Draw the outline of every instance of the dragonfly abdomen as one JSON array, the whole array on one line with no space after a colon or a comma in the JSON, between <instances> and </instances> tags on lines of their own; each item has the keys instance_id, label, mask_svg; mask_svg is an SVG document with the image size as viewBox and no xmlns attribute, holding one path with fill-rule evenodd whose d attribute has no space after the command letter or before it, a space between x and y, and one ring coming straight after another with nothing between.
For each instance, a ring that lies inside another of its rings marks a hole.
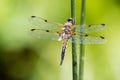
<instances>
[{"instance_id":1,"label":"dragonfly abdomen","mask_svg":"<svg viewBox=\"0 0 120 80\"><path fill-rule=\"evenodd\" d=\"M61 58L60 65L62 65L64 58L66 50L66 46L62 46Z\"/></svg>"},{"instance_id":2,"label":"dragonfly abdomen","mask_svg":"<svg viewBox=\"0 0 120 80\"><path fill-rule=\"evenodd\" d=\"M68 39L68 36L66 35L64 35L62 48L61 56L61 60L60 65L62 65L66 51Z\"/></svg>"}]
</instances>

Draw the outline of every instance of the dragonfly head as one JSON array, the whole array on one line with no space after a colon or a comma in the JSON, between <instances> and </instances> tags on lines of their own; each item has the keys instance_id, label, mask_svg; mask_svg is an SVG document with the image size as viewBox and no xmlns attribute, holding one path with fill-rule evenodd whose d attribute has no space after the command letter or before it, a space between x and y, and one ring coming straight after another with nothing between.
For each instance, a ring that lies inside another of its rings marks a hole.
<instances>
[{"instance_id":1,"label":"dragonfly head","mask_svg":"<svg viewBox=\"0 0 120 80\"><path fill-rule=\"evenodd\" d=\"M67 18L67 22L73 23L71 24L74 25L75 23L74 19L73 18L69 18L68 20Z\"/></svg>"}]
</instances>

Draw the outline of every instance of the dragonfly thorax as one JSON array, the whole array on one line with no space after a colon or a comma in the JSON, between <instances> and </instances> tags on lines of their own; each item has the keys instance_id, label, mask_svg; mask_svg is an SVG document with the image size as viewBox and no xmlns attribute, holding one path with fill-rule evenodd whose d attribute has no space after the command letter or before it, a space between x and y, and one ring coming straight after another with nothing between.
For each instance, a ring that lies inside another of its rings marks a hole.
<instances>
[{"instance_id":1,"label":"dragonfly thorax","mask_svg":"<svg viewBox=\"0 0 120 80\"><path fill-rule=\"evenodd\" d=\"M64 33L66 34L70 34L70 26L69 25L65 25L64 28Z\"/></svg>"}]
</instances>

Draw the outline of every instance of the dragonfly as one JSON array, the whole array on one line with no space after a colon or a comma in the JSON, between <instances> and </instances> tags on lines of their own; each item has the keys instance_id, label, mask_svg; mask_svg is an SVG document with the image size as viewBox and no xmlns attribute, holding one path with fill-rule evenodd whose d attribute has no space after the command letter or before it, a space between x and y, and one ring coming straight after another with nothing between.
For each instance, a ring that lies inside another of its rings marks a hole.
<instances>
[{"instance_id":1,"label":"dragonfly","mask_svg":"<svg viewBox=\"0 0 120 80\"><path fill-rule=\"evenodd\" d=\"M62 41L62 45L61 56L60 65L62 65L66 51L67 46L68 42L73 42L73 43L75 42L81 44L82 44L82 42L80 40L80 36L82 36L84 40L83 40L83 44L102 44L106 43L107 40L102 36L97 36L89 34L91 32L97 32L102 30L106 28L105 24L95 24L83 25L84 27L84 32L83 34L79 34L81 33L80 26L81 25L75 25L75 22L73 18L66 19L68 20L64 23L66 24L60 24L62 23L48 21L47 19L44 19L40 17L35 16L31 16L30 18L30 22L35 26L40 27L38 28L32 28L30 31L31 35L40 39L44 39L53 40ZM75 33L74 30L74 29L76 29ZM70 40L73 39L75 40Z\"/></svg>"}]
</instances>

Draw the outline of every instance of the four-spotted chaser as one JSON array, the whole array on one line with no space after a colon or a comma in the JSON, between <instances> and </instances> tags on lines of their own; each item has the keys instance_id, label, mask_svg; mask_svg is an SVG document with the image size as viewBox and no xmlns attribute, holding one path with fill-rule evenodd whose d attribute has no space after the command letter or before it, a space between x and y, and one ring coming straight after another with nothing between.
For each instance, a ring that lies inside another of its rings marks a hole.
<instances>
[{"instance_id":1,"label":"four-spotted chaser","mask_svg":"<svg viewBox=\"0 0 120 80\"><path fill-rule=\"evenodd\" d=\"M67 43L68 41L75 42L80 43L81 45L80 38L79 39L80 35L82 36L84 40L83 43L84 44L102 44L106 42L107 40L102 36L94 36L87 34L90 32L95 32L105 29L105 24L98 24L88 25L84 25L84 34L81 35L80 32L80 25L74 25L74 19L70 18L69 18L65 24L55 23L57 22L51 22L45 19L35 16L31 16L30 18L30 22L36 26L40 27L38 28L40 29L36 28L38 29L35 28L31 29L31 35L32 35L38 38L43 39L48 39L62 41L62 45L61 58L60 65L62 65L64 58L66 50ZM76 39L72 41L71 40L71 38L75 39L74 38ZM75 33L74 30L74 29L76 29Z\"/></svg>"}]
</instances>

